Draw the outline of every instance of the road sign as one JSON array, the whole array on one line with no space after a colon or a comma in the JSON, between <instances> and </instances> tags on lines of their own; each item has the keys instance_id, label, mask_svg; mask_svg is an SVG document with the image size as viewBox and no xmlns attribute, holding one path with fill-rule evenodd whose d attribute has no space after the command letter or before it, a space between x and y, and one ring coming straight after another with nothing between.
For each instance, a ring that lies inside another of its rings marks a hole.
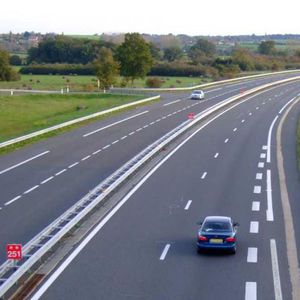
<instances>
[{"instance_id":1,"label":"road sign","mask_svg":"<svg viewBox=\"0 0 300 300\"><path fill-rule=\"evenodd\" d=\"M194 119L195 114L193 113L189 113L188 115L188 119Z\"/></svg>"},{"instance_id":2,"label":"road sign","mask_svg":"<svg viewBox=\"0 0 300 300\"><path fill-rule=\"evenodd\" d=\"M8 244L6 245L7 259L17 260L21 260L22 258L22 245L20 244Z\"/></svg>"}]
</instances>

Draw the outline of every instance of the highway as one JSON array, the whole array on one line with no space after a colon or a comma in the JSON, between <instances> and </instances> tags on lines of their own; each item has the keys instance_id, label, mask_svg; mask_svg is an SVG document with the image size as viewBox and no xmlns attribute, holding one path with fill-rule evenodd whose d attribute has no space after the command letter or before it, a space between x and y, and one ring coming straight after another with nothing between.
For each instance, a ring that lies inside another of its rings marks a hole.
<instances>
[{"instance_id":1,"label":"highway","mask_svg":"<svg viewBox=\"0 0 300 300\"><path fill-rule=\"evenodd\" d=\"M292 287L289 270L285 229L285 216L282 209L277 161L276 131L284 113L291 104L291 100L300 93L299 83L295 82L268 90L228 110L206 124L199 125L197 130L164 158L121 202L90 234L88 243L80 245L60 267L47 280L33 299L242 299L248 300L263 299L292 299ZM215 254L196 254L196 222L208 215L228 215L240 223L237 255ZM295 130L300 108L296 104L283 126L283 146L284 164L297 244L299 249L300 224L296 214L299 210L298 195L299 184L295 158ZM193 107L196 112L200 111L200 104ZM55 190L64 188L58 182ZM111 147L110 155L118 156ZM74 188L79 183L74 176ZM173 108L178 110L176 102ZM90 172L86 166L85 172Z\"/></svg>"},{"instance_id":2,"label":"highway","mask_svg":"<svg viewBox=\"0 0 300 300\"><path fill-rule=\"evenodd\" d=\"M1 243L25 243L121 165L152 142L185 120L189 112L199 113L212 105L252 87L274 80L290 77L282 75L212 88L206 91L206 101L197 102L186 99L189 94L165 94L160 102L91 124L20 150L0 158L1 209L0 228ZM124 228L116 218L114 228L121 226L122 230L127 228L128 236L137 239L137 245L130 242L130 247L137 247L130 255L145 248L143 241L150 245L144 256L149 258L152 254L151 244L155 244L155 251L160 251L164 241L169 241L168 253L172 253L175 244L179 244L179 255L187 255L186 250L194 249L193 243L180 242L181 236L177 236L177 229L185 241L193 241L196 228L195 222L207 214L211 205L211 212L222 202L221 195L227 195L223 201L229 201L218 214L225 214L236 205L235 200L239 193L241 198L248 183L244 183L245 187L235 192L229 183L242 177L243 173L235 166L236 173L232 174L233 178L227 176L237 157L243 158L249 145L244 142L247 137L256 144L257 135L267 135L262 130L263 126L270 126L265 115L260 122L253 121L256 128L249 128L248 136L244 136L237 147L233 147L224 161L219 159L223 156L217 145L213 145L225 129L231 126L228 121L232 122L234 117L230 117L213 132L208 134L194 150L202 159L208 170L203 170L191 160L179 159L174 170L167 170L164 178L157 180L160 184L150 188L152 192L146 191L147 199L152 195L156 202L152 203L153 199L148 200L150 207L144 205L135 207L124 219L134 223L134 231L129 225ZM240 125L246 124L246 118L253 120L257 113L263 111L272 117L276 110L274 103L280 107L299 92L298 84L294 83L263 93L272 99L263 104L257 99L257 106L254 107L255 100L242 105L228 114L232 114L237 110L235 117L244 117ZM189 182L176 182L175 170L183 172L194 167L200 168L198 173L177 176ZM213 191L206 191L206 184L199 192L200 184L212 177L218 188ZM189 206L189 210L199 217L189 216L185 221L180 215L178 207ZM219 162L223 164L220 169L209 165L209 145L214 148L213 162ZM181 228L172 223L168 224L167 220L176 214L185 225ZM103 258L109 265L101 267L114 272L111 259L103 254ZM122 242L122 247L118 247L128 262L132 260ZM159 299L162 291L158 290L156 294L144 294L143 298ZM229 136L222 141L225 147L231 144L233 138ZM240 136L237 124L231 131L231 136ZM157 201L161 202L160 195L164 195L163 209L156 207ZM237 210L236 215L232 214L239 222L244 213ZM104 299L115 298L107 289ZM174 196L182 186L181 198ZM188 152L183 158L192 158L194 154ZM168 208L168 217L166 219L162 210ZM217 127L218 120L206 128ZM203 202L205 198L220 202ZM142 214L140 219L136 219L136 211ZM124 264L122 274L129 271ZM147 232L151 239L146 239L143 232ZM224 256L225 263L233 259ZM5 253L2 252L0 258L4 261ZM241 227L241 233L250 229ZM138 281L144 278L137 273ZM201 200L196 201L198 191ZM147 229L155 224L156 229ZM271 247L267 243L263 249ZM141 266L148 262L140 262ZM272 110L264 109L271 106ZM240 182L236 187L242 187ZM138 285L143 290L144 285ZM167 293L167 298L173 296ZM239 252L236 257L243 255ZM201 181L197 181L199 174ZM162 233L165 237L158 237ZM190 228L188 235L186 229ZM130 203L135 201L130 198ZM282 223L277 226L282 228ZM170 239L169 234L175 239ZM114 233L114 237L119 235Z\"/></svg>"}]
</instances>

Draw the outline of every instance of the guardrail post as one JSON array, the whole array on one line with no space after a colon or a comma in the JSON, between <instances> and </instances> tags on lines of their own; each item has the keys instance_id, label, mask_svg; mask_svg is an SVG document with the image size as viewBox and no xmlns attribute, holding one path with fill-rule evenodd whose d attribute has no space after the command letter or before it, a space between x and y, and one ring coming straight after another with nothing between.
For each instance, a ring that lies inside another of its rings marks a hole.
<instances>
[{"instance_id":1,"label":"guardrail post","mask_svg":"<svg viewBox=\"0 0 300 300\"><path fill-rule=\"evenodd\" d=\"M14 93L12 89L10 92L11 97L12 96L13 96Z\"/></svg>"}]
</instances>

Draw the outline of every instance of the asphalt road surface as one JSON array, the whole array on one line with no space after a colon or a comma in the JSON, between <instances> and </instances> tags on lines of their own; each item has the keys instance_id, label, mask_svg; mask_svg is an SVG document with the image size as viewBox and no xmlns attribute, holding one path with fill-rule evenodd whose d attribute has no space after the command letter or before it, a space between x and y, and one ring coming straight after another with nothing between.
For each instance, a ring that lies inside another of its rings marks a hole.
<instances>
[{"instance_id":1,"label":"asphalt road surface","mask_svg":"<svg viewBox=\"0 0 300 300\"><path fill-rule=\"evenodd\" d=\"M120 205L109 214L91 234L93 238L85 245L80 246L48 280L34 299L133 299L244 299L248 300L263 299L293 299L288 263L283 214L281 203L276 155L276 130L283 113L288 107L287 103L300 92L300 85L296 82L274 88L236 106L204 126L167 156L132 192L125 196ZM42 226L40 218L50 218L61 209L67 208L88 188L98 183L102 173L97 169L104 168L103 173L108 172L113 160L120 165L128 152L132 154L142 148L153 139L167 131L186 118L187 111L193 110L197 113L202 109L235 93L224 87L220 90L213 91L207 96L216 98L201 103L184 100L163 107L167 101L139 110L150 112L119 127L110 127L109 132L101 131L102 136L96 134L89 136L95 140L85 144L86 155L96 150L95 143L102 147L101 141L111 145L109 153L101 152L102 160L96 155L81 162L76 168L68 169L67 163L58 167L66 169L65 174L44 186L39 186L29 197L25 197L6 207L1 212L1 222L7 221L5 214L23 212L21 219L22 224L38 212L35 222ZM237 255L229 255L217 253L199 255L196 251L196 222L208 215L228 215L240 223ZM295 131L299 108L299 104L292 112L283 129L284 155L288 157L284 165L287 175L294 221L299 212L298 174L295 164ZM75 131L68 135L76 153L65 154L71 164L77 158L81 136L98 126L92 124L92 128L82 128L76 131L77 137L75 142ZM50 153L26 166L27 167L44 162L49 159ZM298 220L294 223L298 247L300 224ZM151 127L148 122L153 122L152 115L162 120ZM119 141L113 144L112 132L119 133ZM163 119L162 118L187 106L194 106ZM27 226L25 230L20 230L19 238L29 231ZM59 155L49 148L52 155L63 156L63 150ZM56 173L59 169L55 164L51 171ZM135 132L131 141L128 132ZM37 175L28 174L28 180ZM133 130L142 128L140 133ZM228 90L228 94L218 96ZM58 144L60 137L54 139ZM116 145L122 145L121 151ZM147 123L149 127L143 128Z\"/></svg>"}]
</instances>

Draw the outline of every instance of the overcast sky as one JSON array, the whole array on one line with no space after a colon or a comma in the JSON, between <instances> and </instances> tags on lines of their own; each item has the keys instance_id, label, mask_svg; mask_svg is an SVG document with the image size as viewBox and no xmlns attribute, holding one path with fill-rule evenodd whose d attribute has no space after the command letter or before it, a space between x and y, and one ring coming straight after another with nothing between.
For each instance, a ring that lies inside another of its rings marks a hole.
<instances>
[{"instance_id":1,"label":"overcast sky","mask_svg":"<svg viewBox=\"0 0 300 300\"><path fill-rule=\"evenodd\" d=\"M0 33L6 33L10 31L15 32L34 31L43 33L52 32L70 34L100 34L104 32L133 32L157 34L164 34L213 35L267 34L286 33L300 34L300 0L287 0L283 1L269 0L175 0L171 1L163 0L70 0L52 0L48 1L38 0L6 0L1 2Z\"/></svg>"}]
</instances>

